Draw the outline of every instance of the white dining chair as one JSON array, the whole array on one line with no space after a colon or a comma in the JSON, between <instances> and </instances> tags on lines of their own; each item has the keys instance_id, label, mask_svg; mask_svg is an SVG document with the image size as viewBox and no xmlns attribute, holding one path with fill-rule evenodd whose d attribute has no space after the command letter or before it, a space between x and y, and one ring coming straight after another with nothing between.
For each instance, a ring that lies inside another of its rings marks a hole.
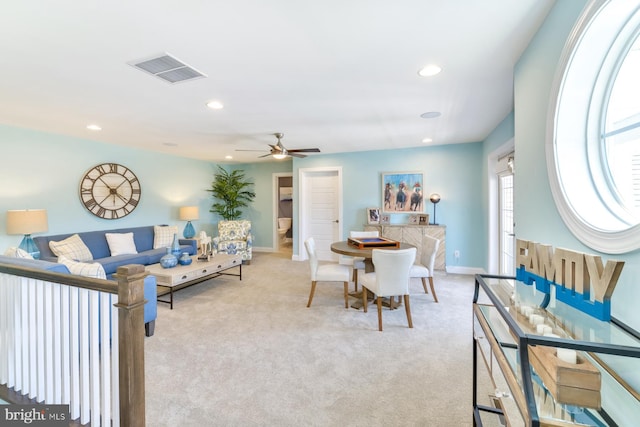
<instances>
[{"instance_id":1,"label":"white dining chair","mask_svg":"<svg viewBox=\"0 0 640 427\"><path fill-rule=\"evenodd\" d=\"M358 270L365 270L365 259L361 257L354 257L342 256L339 263L351 266L353 272L352 279L354 283L354 287L356 292L358 291ZM372 238L379 237L379 231L374 230L372 231L350 231L349 237L354 238Z\"/></svg>"},{"instance_id":2,"label":"white dining chair","mask_svg":"<svg viewBox=\"0 0 640 427\"><path fill-rule=\"evenodd\" d=\"M372 258L375 269L375 272L364 274L362 278L364 312L367 312L367 290L371 291L375 296L378 312L378 321L379 331L383 331L382 324L382 297L389 297L391 307L394 296L404 296L404 302L409 328L413 328L412 317L411 319L409 292L410 269L415 260L416 254L416 248L398 250L378 249L372 250Z\"/></svg>"},{"instance_id":3,"label":"white dining chair","mask_svg":"<svg viewBox=\"0 0 640 427\"><path fill-rule=\"evenodd\" d=\"M435 292L434 286L433 275L436 255L441 240L425 235L422 240L422 250L420 260L411 267L410 274L410 278L421 278L425 293L428 294L426 279L428 278L432 294L435 302L438 302L437 296Z\"/></svg>"},{"instance_id":4,"label":"white dining chair","mask_svg":"<svg viewBox=\"0 0 640 427\"><path fill-rule=\"evenodd\" d=\"M311 273L311 288L307 307L310 307L315 291L317 282L343 282L344 290L344 298L345 308L348 308L348 285L351 272L348 266L336 263L332 263L320 265L317 256L314 238L310 237L305 242L305 247L308 254Z\"/></svg>"}]
</instances>

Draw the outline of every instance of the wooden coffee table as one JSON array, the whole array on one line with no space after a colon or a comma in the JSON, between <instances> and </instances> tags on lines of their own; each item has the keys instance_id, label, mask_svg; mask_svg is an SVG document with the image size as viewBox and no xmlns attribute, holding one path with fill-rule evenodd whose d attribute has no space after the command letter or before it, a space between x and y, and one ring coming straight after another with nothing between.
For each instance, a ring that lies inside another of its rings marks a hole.
<instances>
[{"instance_id":1,"label":"wooden coffee table","mask_svg":"<svg viewBox=\"0 0 640 427\"><path fill-rule=\"evenodd\" d=\"M148 265L145 270L150 274L155 276L157 281L157 286L163 290L158 289L158 297L157 301L170 304L171 309L173 309L173 294L178 290L200 283L204 281L224 275L238 276L242 281L242 256L238 254L217 254L208 261L199 261L196 256L192 256L192 263L189 265L178 265L172 268L164 268L159 264ZM228 270L238 267L238 273L229 273ZM170 296L169 300L160 299L160 297L169 294Z\"/></svg>"}]
</instances>

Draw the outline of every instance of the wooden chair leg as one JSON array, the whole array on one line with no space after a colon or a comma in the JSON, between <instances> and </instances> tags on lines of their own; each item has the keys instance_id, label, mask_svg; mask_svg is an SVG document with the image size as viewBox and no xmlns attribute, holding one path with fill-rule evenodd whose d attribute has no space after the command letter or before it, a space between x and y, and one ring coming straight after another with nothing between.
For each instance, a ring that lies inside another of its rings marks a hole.
<instances>
[{"instance_id":1,"label":"wooden chair leg","mask_svg":"<svg viewBox=\"0 0 640 427\"><path fill-rule=\"evenodd\" d=\"M407 294L408 295L404 295L405 308L409 326L409 328L413 328L412 319L410 310L410 306L409 295Z\"/></svg>"},{"instance_id":2,"label":"wooden chair leg","mask_svg":"<svg viewBox=\"0 0 640 427\"><path fill-rule=\"evenodd\" d=\"M345 308L348 309L348 282L344 282L344 292Z\"/></svg>"},{"instance_id":3,"label":"wooden chair leg","mask_svg":"<svg viewBox=\"0 0 640 427\"><path fill-rule=\"evenodd\" d=\"M426 294L428 294L427 284L426 283L426 279L425 277L421 277L421 279L425 293Z\"/></svg>"},{"instance_id":4,"label":"wooden chair leg","mask_svg":"<svg viewBox=\"0 0 640 427\"><path fill-rule=\"evenodd\" d=\"M310 307L314 294L316 286L317 281L312 281L311 289L309 298L308 302L307 307Z\"/></svg>"},{"instance_id":5,"label":"wooden chair leg","mask_svg":"<svg viewBox=\"0 0 640 427\"><path fill-rule=\"evenodd\" d=\"M358 290L358 271L355 267L353 270L353 275L354 287L356 293Z\"/></svg>"},{"instance_id":6,"label":"wooden chair leg","mask_svg":"<svg viewBox=\"0 0 640 427\"><path fill-rule=\"evenodd\" d=\"M438 300L435 292L434 287L433 277L429 277L429 280L431 289L435 302L438 303Z\"/></svg>"},{"instance_id":7,"label":"wooden chair leg","mask_svg":"<svg viewBox=\"0 0 640 427\"><path fill-rule=\"evenodd\" d=\"M383 330L382 325L382 297L378 296L377 297L377 303L378 317L378 321L379 331L381 331Z\"/></svg>"},{"instance_id":8,"label":"wooden chair leg","mask_svg":"<svg viewBox=\"0 0 640 427\"><path fill-rule=\"evenodd\" d=\"M362 290L362 300L364 312L367 313L367 309L368 303L367 296L368 290L363 285Z\"/></svg>"}]
</instances>

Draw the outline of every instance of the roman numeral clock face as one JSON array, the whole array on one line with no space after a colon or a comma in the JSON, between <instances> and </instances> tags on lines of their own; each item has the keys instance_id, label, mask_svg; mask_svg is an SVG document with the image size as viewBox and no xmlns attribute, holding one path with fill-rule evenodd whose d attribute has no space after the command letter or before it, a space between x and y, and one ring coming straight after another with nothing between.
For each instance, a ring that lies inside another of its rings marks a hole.
<instances>
[{"instance_id":1,"label":"roman numeral clock face","mask_svg":"<svg viewBox=\"0 0 640 427\"><path fill-rule=\"evenodd\" d=\"M138 205L141 194L140 184L135 174L127 167L114 163L104 163L94 167L85 174L80 183L80 197L83 204L89 212L101 218L108 219L118 219L130 214Z\"/></svg>"}]
</instances>

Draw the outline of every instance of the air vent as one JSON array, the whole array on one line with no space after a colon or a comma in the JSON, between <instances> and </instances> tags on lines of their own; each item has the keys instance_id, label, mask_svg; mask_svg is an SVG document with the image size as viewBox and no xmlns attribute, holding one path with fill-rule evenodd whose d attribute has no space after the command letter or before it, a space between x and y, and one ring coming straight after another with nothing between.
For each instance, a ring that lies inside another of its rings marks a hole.
<instances>
[{"instance_id":1,"label":"air vent","mask_svg":"<svg viewBox=\"0 0 640 427\"><path fill-rule=\"evenodd\" d=\"M155 76L169 83L177 83L200 78L207 77L207 76L169 54L165 53L163 55L143 60L131 62L129 64L145 72Z\"/></svg>"}]
</instances>

